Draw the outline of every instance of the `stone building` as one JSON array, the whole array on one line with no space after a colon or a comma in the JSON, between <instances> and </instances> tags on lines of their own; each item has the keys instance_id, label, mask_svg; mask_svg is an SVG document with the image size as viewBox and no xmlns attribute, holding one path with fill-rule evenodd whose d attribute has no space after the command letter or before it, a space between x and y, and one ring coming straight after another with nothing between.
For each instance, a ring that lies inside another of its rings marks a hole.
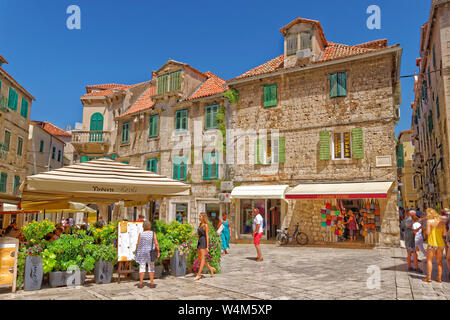
<instances>
[{"instance_id":1,"label":"stone building","mask_svg":"<svg viewBox=\"0 0 450 320\"><path fill-rule=\"evenodd\" d=\"M413 133L412 128L399 133L398 139L397 152L398 179L399 183L399 205L405 208L416 207L417 203L417 179L413 165L415 155L413 139Z\"/></svg>"},{"instance_id":2,"label":"stone building","mask_svg":"<svg viewBox=\"0 0 450 320\"><path fill-rule=\"evenodd\" d=\"M127 111L116 117L117 133L113 151L120 161L175 179L191 184L191 195L165 198L144 206L128 209L124 215L129 219L134 219L141 214L148 218L158 218L169 222L175 220L197 224L198 213L206 212L213 222L217 222L224 208L219 205L216 185L226 174L221 155L221 139L220 128L225 129L224 119L226 107L225 100L222 95L226 88L225 81L210 72L202 72L185 63L170 60L152 74L151 84Z\"/></svg>"},{"instance_id":3,"label":"stone building","mask_svg":"<svg viewBox=\"0 0 450 320\"><path fill-rule=\"evenodd\" d=\"M413 121L415 156L414 168L417 174L418 186L417 195L421 209L428 207L434 207L438 209L450 206L450 133L449 129L450 111L450 0L433 0L428 21L422 26L420 34L420 56L416 64L419 68L419 73L415 78L414 86L415 98L413 105Z\"/></svg>"},{"instance_id":4,"label":"stone building","mask_svg":"<svg viewBox=\"0 0 450 320\"><path fill-rule=\"evenodd\" d=\"M7 62L0 54L0 176L0 203L19 204L18 192L18 188L25 177L27 173L28 139L29 131L29 120L32 102L36 99L23 87L1 66ZM22 216L10 215L0 215L0 228L8 225L11 220L17 222L20 226Z\"/></svg>"},{"instance_id":5,"label":"stone building","mask_svg":"<svg viewBox=\"0 0 450 320\"><path fill-rule=\"evenodd\" d=\"M284 40L284 53L227 82L228 86L239 94L238 102L231 104L230 136L227 132L227 162L235 187L231 194L233 201L231 208L232 238L251 238L251 208L262 208L265 218L266 230L265 239L274 239L278 228L285 226L292 232L297 223L313 242L334 241L332 224L324 221L320 211L326 208L336 211L341 207L358 211L371 201L380 206L381 215L369 243L388 245L399 243L398 221L396 157L394 128L399 118L400 90L399 73L402 49L398 45L388 46L386 39L355 45L338 44L327 40L319 21L297 18L281 29Z\"/></svg>"}]
</instances>

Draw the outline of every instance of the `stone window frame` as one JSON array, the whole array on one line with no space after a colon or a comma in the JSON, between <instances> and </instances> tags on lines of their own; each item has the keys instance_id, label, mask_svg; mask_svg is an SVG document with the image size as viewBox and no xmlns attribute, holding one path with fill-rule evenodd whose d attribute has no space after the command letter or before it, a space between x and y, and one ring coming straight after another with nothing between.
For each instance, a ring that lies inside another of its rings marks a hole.
<instances>
[{"instance_id":1,"label":"stone window frame","mask_svg":"<svg viewBox=\"0 0 450 320\"><path fill-rule=\"evenodd\" d=\"M331 131L330 134L331 143L330 144L331 160L336 161L348 161L353 159L352 156L352 151L353 153L352 146L352 132L351 130L349 131L344 130L340 131ZM334 138L335 134L341 134L341 158L336 158L335 155L335 147ZM344 136L345 132L349 134L350 142L349 140L350 150L350 157L346 158L344 154Z\"/></svg>"}]
</instances>

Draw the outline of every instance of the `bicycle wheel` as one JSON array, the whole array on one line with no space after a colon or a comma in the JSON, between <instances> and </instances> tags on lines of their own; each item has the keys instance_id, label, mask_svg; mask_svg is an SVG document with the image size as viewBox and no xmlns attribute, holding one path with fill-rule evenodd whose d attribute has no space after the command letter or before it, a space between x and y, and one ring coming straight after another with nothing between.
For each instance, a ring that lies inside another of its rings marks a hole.
<instances>
[{"instance_id":1,"label":"bicycle wheel","mask_svg":"<svg viewBox=\"0 0 450 320\"><path fill-rule=\"evenodd\" d=\"M278 233L276 237L276 242L278 246L281 246L283 244L283 240L284 234Z\"/></svg>"},{"instance_id":2,"label":"bicycle wheel","mask_svg":"<svg viewBox=\"0 0 450 320\"><path fill-rule=\"evenodd\" d=\"M308 237L305 233L301 232L299 232L296 236L296 240L298 244L302 245L306 245L308 242Z\"/></svg>"}]
</instances>

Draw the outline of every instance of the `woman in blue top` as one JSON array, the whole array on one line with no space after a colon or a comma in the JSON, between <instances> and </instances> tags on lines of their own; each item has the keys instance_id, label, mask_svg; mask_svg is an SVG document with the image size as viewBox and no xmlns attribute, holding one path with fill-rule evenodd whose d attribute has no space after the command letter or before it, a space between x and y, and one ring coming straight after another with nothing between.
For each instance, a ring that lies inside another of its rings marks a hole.
<instances>
[{"instance_id":1,"label":"woman in blue top","mask_svg":"<svg viewBox=\"0 0 450 320\"><path fill-rule=\"evenodd\" d=\"M228 219L227 220L227 215L228 214L224 213L222 215L222 219L219 223L217 228L219 228L223 224L224 227L221 234L220 233L221 241L221 247L223 251L223 254L227 254L227 249L229 248L229 244L231 231L231 226Z\"/></svg>"}]
</instances>

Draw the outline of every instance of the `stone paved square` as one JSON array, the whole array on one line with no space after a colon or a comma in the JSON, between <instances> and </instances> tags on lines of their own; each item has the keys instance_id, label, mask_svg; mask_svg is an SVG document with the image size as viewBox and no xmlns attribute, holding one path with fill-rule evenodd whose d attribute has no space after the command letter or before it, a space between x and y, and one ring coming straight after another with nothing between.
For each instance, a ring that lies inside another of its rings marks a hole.
<instances>
[{"instance_id":1,"label":"stone paved square","mask_svg":"<svg viewBox=\"0 0 450 320\"><path fill-rule=\"evenodd\" d=\"M445 265L442 283L425 283L421 281L422 275L407 271L407 265L405 261L406 251L400 248L350 249L311 247L279 247L267 244L262 246L264 261L259 263L254 261L255 251L252 244L232 244L230 254L222 258L222 272L211 278L208 274L199 281L193 281L194 275L190 274L183 277L166 276L162 279L155 279L156 288L152 289L146 286L142 289L137 289L137 281L129 280L100 285L96 284L89 278L86 285L78 288L45 288L41 290L28 292L21 290L14 294L4 290L0 292L0 299L5 300L12 299L73 300L140 300L144 299L159 300L212 300L227 299L310 300L339 300L343 299L360 300L379 300L390 299L407 300L450 299L450 282L448 278L448 271ZM366 286L370 275L367 271L368 266L378 266L380 270L380 289L370 289Z\"/></svg>"}]
</instances>

